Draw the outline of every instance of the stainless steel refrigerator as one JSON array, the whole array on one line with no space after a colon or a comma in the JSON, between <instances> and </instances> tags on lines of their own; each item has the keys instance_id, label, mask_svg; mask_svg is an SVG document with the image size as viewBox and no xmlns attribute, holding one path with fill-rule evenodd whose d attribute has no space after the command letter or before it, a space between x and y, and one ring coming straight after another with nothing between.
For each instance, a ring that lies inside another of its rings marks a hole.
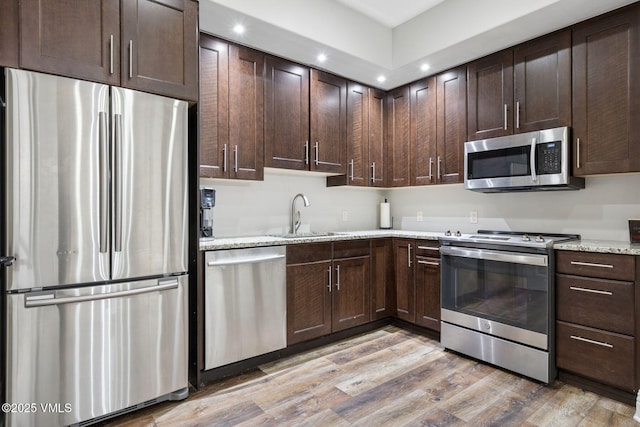
<instances>
[{"instance_id":1,"label":"stainless steel refrigerator","mask_svg":"<svg viewBox=\"0 0 640 427\"><path fill-rule=\"evenodd\" d=\"M6 401L17 406L6 414L6 426L65 425L91 420L97 421L116 413L167 399L180 399L188 396L187 269L188 226L187 221L187 104L182 101L100 84L20 70L6 69L5 74L5 235L4 256L16 257L12 265L4 268L6 311Z\"/></svg>"}]
</instances>

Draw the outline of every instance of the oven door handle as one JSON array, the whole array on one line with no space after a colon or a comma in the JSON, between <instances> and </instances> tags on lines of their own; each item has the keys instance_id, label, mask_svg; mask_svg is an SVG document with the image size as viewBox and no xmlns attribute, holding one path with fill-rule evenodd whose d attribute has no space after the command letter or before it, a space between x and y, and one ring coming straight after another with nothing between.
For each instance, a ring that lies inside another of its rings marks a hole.
<instances>
[{"instance_id":1,"label":"oven door handle","mask_svg":"<svg viewBox=\"0 0 640 427\"><path fill-rule=\"evenodd\" d=\"M445 255L485 260L540 266L544 267L548 266L548 255L526 254L515 252L497 251L493 250L469 248L461 248L457 247L443 246L440 250L441 254Z\"/></svg>"}]
</instances>

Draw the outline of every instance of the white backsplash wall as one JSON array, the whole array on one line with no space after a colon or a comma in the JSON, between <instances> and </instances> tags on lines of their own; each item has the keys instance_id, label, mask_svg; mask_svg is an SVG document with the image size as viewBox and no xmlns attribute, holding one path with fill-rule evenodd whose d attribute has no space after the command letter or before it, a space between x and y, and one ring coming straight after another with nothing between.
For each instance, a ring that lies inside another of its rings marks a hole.
<instances>
[{"instance_id":1,"label":"white backsplash wall","mask_svg":"<svg viewBox=\"0 0 640 427\"><path fill-rule=\"evenodd\" d=\"M282 233L289 230L291 202L296 193L303 193L309 198L310 206L305 208L302 199L297 200L296 205L301 214L302 220L301 231L338 231L374 229L378 227L378 206L387 193L386 191L366 188L336 187L326 188L326 176L311 173L294 172L272 169L266 169L264 181L253 181L201 179L200 184L210 186L216 190L216 204L214 208L214 237L232 237ZM347 212L347 221L343 221L343 211Z\"/></svg>"},{"instance_id":2,"label":"white backsplash wall","mask_svg":"<svg viewBox=\"0 0 640 427\"><path fill-rule=\"evenodd\" d=\"M640 218L640 173L591 177L587 178L585 190L571 191L485 194L472 192L464 189L462 184L442 185L399 189L388 192L396 229L435 231L456 230L469 233L482 229L491 229L521 231L534 231L581 234L584 239L629 241L627 219ZM471 211L477 211L478 224L471 224L469 218ZM423 222L417 222L417 211L423 211Z\"/></svg>"}]
</instances>

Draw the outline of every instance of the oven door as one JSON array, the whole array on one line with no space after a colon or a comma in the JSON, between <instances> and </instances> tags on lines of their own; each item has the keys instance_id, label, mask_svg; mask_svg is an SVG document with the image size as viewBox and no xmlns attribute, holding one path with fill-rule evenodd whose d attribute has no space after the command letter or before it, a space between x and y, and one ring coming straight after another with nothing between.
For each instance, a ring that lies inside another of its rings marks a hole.
<instances>
[{"instance_id":1,"label":"oven door","mask_svg":"<svg viewBox=\"0 0 640 427\"><path fill-rule=\"evenodd\" d=\"M443 246L441 249L442 321L545 350L549 347L548 337L550 306L550 294L549 259L548 255L513 252L498 250Z\"/></svg>"}]
</instances>

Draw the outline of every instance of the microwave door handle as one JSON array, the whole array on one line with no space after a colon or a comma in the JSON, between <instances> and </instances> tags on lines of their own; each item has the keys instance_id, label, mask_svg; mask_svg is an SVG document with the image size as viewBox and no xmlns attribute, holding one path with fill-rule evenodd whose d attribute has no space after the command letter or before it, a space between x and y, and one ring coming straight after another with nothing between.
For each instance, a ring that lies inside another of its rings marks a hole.
<instances>
[{"instance_id":1,"label":"microwave door handle","mask_svg":"<svg viewBox=\"0 0 640 427\"><path fill-rule=\"evenodd\" d=\"M536 164L536 137L532 138L530 154L530 158L531 178L534 183L535 182L537 181Z\"/></svg>"}]
</instances>

